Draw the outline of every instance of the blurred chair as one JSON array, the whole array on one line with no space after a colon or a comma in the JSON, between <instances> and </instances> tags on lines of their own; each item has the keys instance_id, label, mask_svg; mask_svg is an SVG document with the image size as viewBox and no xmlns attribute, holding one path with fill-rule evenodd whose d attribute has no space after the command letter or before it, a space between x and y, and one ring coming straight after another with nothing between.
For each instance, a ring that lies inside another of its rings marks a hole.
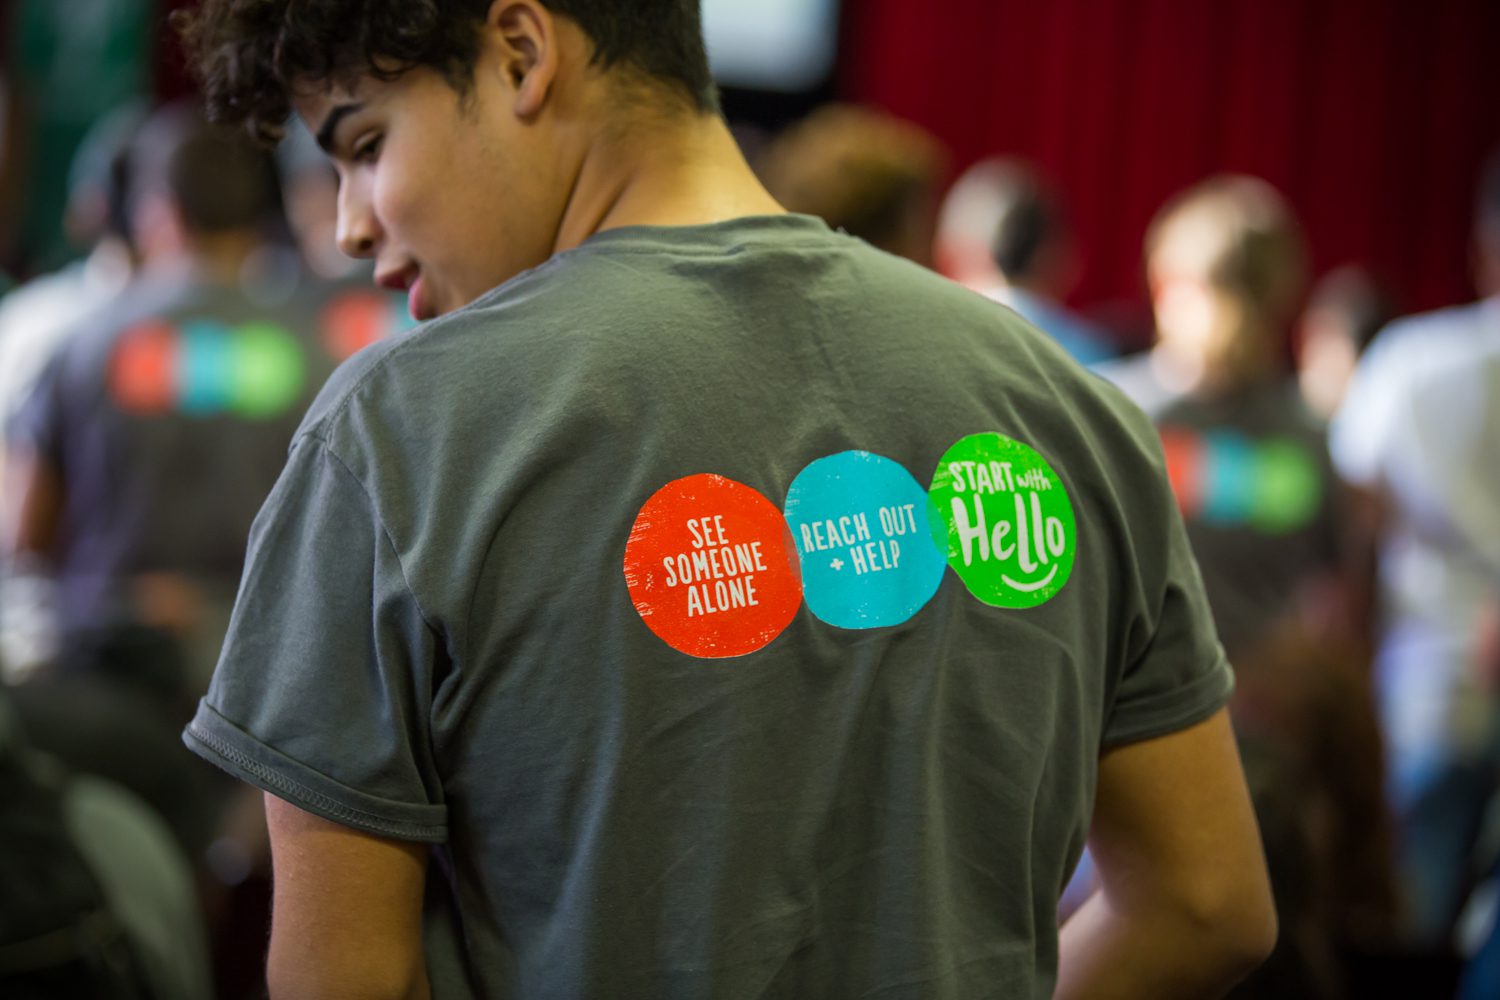
<instances>
[{"instance_id":1,"label":"blurred chair","mask_svg":"<svg viewBox=\"0 0 1500 1000\"><path fill-rule=\"evenodd\" d=\"M0 894L6 901L0 924L0 993L12 1000L48 1000L55 997L87 997L105 1000L196 1000L209 995L211 985L203 925L190 866L177 843L155 815L129 793L101 779L76 776L26 745L0 690L0 782L6 807L0 822Z\"/></svg>"}]
</instances>

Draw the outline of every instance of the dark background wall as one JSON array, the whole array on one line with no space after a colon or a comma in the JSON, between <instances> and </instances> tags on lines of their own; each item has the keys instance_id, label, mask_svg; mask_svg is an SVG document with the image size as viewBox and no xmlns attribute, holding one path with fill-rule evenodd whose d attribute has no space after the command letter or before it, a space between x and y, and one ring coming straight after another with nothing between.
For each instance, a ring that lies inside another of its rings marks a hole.
<instances>
[{"instance_id":1,"label":"dark background wall","mask_svg":"<svg viewBox=\"0 0 1500 1000\"><path fill-rule=\"evenodd\" d=\"M840 91L926 125L953 149L957 169L996 151L1025 155L1051 171L1071 203L1083 243L1086 270L1073 299L1084 306L1141 299L1140 245L1145 225L1166 197L1207 174L1227 170L1251 172L1276 184L1296 206L1310 234L1317 271L1348 262L1365 263L1387 279L1408 309L1426 308L1472 298L1467 260L1473 188L1486 152L1500 146L1500 3L1495 0L927 0L855 0L847 5Z\"/></svg>"}]
</instances>

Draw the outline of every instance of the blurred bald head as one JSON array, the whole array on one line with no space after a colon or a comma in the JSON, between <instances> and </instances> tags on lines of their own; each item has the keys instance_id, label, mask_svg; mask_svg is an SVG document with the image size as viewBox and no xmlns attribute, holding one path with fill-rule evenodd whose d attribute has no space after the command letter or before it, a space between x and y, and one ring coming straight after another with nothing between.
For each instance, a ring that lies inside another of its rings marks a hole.
<instances>
[{"instance_id":1,"label":"blurred bald head","mask_svg":"<svg viewBox=\"0 0 1500 1000\"><path fill-rule=\"evenodd\" d=\"M941 269L959 281L981 290L1004 284L1023 288L1054 298L1064 298L1076 273L1071 232L1059 195L1034 166L1017 158L997 157L982 160L964 173L949 191L940 213L937 237L937 258Z\"/></svg>"}]
</instances>

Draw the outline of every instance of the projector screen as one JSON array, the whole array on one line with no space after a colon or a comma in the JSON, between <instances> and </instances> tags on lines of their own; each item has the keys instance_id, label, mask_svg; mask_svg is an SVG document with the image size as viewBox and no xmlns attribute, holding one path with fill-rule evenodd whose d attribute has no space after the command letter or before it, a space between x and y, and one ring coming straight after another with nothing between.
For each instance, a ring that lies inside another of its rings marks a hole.
<instances>
[{"instance_id":1,"label":"projector screen","mask_svg":"<svg viewBox=\"0 0 1500 1000\"><path fill-rule=\"evenodd\" d=\"M809 89L824 81L832 69L836 50L838 0L704 0L702 10L707 45L713 74L721 85L751 89L797 92Z\"/></svg>"}]
</instances>

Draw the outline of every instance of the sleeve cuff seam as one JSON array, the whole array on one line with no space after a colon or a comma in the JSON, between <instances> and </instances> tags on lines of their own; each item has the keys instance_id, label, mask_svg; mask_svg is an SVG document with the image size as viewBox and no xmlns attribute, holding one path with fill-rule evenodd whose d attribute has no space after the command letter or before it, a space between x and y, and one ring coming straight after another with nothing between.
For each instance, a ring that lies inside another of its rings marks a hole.
<instances>
[{"instance_id":1,"label":"sleeve cuff seam","mask_svg":"<svg viewBox=\"0 0 1500 1000\"><path fill-rule=\"evenodd\" d=\"M1234 687L1233 674L1225 658L1220 656L1212 670L1165 697L1152 699L1142 704L1117 707L1112 714L1110 724L1101 741L1101 748L1106 749L1163 735L1188 727L1202 721L1227 704Z\"/></svg>"},{"instance_id":2,"label":"sleeve cuff seam","mask_svg":"<svg viewBox=\"0 0 1500 1000\"><path fill-rule=\"evenodd\" d=\"M447 839L446 825L396 822L369 812L348 806L268 767L221 739L203 730L194 722L187 727L184 736L229 763L266 791L285 797L294 804L307 804L315 812L332 820L379 834L401 839L442 842Z\"/></svg>"}]
</instances>

